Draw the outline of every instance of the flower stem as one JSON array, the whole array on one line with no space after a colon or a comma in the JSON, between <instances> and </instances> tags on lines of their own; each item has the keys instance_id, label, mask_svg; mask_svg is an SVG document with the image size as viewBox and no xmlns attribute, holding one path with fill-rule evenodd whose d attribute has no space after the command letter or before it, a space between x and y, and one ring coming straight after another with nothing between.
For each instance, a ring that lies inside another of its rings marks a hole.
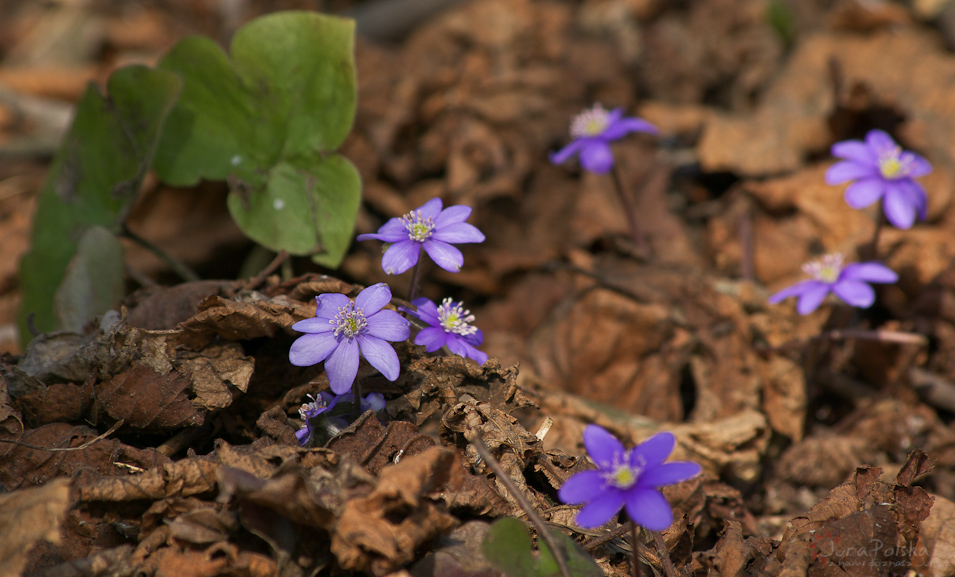
<instances>
[{"instance_id":1,"label":"flower stem","mask_svg":"<svg viewBox=\"0 0 955 577\"><path fill-rule=\"evenodd\" d=\"M169 265L176 274L183 280L188 282L201 280L199 276L184 263L173 257L156 245L132 231L123 223L120 235L125 236L151 252Z\"/></svg>"},{"instance_id":2,"label":"flower stem","mask_svg":"<svg viewBox=\"0 0 955 577\"><path fill-rule=\"evenodd\" d=\"M863 259L874 260L878 260L878 241L886 219L884 215L884 210L882 206L883 201L880 201L878 216L876 218L875 229L867 251L860 251L860 255ZM868 254L863 253L868 251Z\"/></svg>"},{"instance_id":3,"label":"flower stem","mask_svg":"<svg viewBox=\"0 0 955 577\"><path fill-rule=\"evenodd\" d=\"M641 230L636 217L636 209L624 185L624 180L619 165L615 164L612 170L614 185L616 191L629 225L631 238L640 252L647 256L650 256L650 250L644 234Z\"/></svg>"},{"instance_id":4,"label":"flower stem","mask_svg":"<svg viewBox=\"0 0 955 577\"><path fill-rule=\"evenodd\" d=\"M641 544L638 535L638 531L636 523L631 520L629 521L630 527L632 550L632 577L641 577L641 564L639 552Z\"/></svg>"},{"instance_id":5,"label":"flower stem","mask_svg":"<svg viewBox=\"0 0 955 577\"><path fill-rule=\"evenodd\" d=\"M413 270L412 277L409 287L408 294L408 302L412 301L416 298L418 291L421 278L423 265L422 264L423 259L421 254L422 250L419 245L419 253L418 258Z\"/></svg>"}]
</instances>

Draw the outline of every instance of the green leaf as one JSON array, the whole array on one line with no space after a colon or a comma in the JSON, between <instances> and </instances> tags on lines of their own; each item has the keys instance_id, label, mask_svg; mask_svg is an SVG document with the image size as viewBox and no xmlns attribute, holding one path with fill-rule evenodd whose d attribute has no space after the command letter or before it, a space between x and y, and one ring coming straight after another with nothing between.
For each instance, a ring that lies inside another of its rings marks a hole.
<instances>
[{"instance_id":1,"label":"green leaf","mask_svg":"<svg viewBox=\"0 0 955 577\"><path fill-rule=\"evenodd\" d=\"M357 97L354 58L354 22L310 12L282 12L256 19L236 32L230 47L231 59L212 41L198 36L181 41L159 64L159 68L180 73L184 79L183 93L161 141L155 166L160 178L174 185L193 185L201 179L228 180L234 188L228 204L234 218L246 234L271 249L311 255L316 262L335 268L349 246L360 197L360 182L352 164L334 152L346 138L353 123Z\"/></svg>"},{"instance_id":2,"label":"green leaf","mask_svg":"<svg viewBox=\"0 0 955 577\"><path fill-rule=\"evenodd\" d=\"M315 262L334 269L350 245L355 218L341 215L356 215L360 202L360 177L352 164L341 156L336 155L323 158L313 158L295 163L281 162L270 170L266 187L263 191L248 194L234 193L229 196L228 207L234 219L249 237L267 246L277 245L294 254L305 254L316 251L312 258Z\"/></svg>"},{"instance_id":3,"label":"green leaf","mask_svg":"<svg viewBox=\"0 0 955 577\"><path fill-rule=\"evenodd\" d=\"M523 522L507 517L496 520L489 529L481 548L490 565L512 577L549 577L561 575L556 560L543 540L539 538L540 556L534 556L531 538ZM555 538L561 549L571 575L575 577L601 577L605 574L589 554L566 535L551 531L551 535Z\"/></svg>"},{"instance_id":4,"label":"green leaf","mask_svg":"<svg viewBox=\"0 0 955 577\"><path fill-rule=\"evenodd\" d=\"M491 565L496 569L503 572L512 577L529 577L537 575L537 559L534 558L531 538L527 530L522 522L513 518L505 517L499 519L492 524L482 545L482 550Z\"/></svg>"},{"instance_id":5,"label":"green leaf","mask_svg":"<svg viewBox=\"0 0 955 577\"><path fill-rule=\"evenodd\" d=\"M54 159L39 198L31 240L31 249L20 262L20 278L22 301L18 322L23 344L30 340L27 318L32 318L32 326L43 332L64 328L64 320L54 313L54 295L60 290L68 267L77 251L79 242L91 227L98 226L112 233L118 232L122 221L137 195L143 178L151 162L162 126L179 93L181 83L176 74L132 65L112 73L107 84L108 96L102 95L96 86L91 84L78 104L73 121ZM83 275L77 268L87 266L89 260L81 259L73 264L72 279ZM102 302L85 309L84 315L94 315L106 311ZM70 312L69 325L74 326L81 320ZM95 266L105 266L102 258ZM90 279L98 273L89 270Z\"/></svg>"},{"instance_id":6,"label":"green leaf","mask_svg":"<svg viewBox=\"0 0 955 577\"><path fill-rule=\"evenodd\" d=\"M100 226L93 226L86 230L78 244L78 250L69 263L62 281L54 297L54 313L62 329L79 333L87 322L111 308L124 296L123 246L115 234Z\"/></svg>"}]
</instances>

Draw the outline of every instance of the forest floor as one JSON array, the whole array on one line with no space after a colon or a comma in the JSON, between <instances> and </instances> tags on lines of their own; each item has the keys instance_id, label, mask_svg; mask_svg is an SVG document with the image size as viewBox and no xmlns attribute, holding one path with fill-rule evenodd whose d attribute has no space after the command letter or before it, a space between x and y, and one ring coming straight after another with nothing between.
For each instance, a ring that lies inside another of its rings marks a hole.
<instances>
[{"instance_id":1,"label":"forest floor","mask_svg":"<svg viewBox=\"0 0 955 577\"><path fill-rule=\"evenodd\" d=\"M665 429L678 438L674 458L701 463L704 475L665 489L676 519L662 538L680 575L955 575L955 179L955 2L840 0L469 0L406 25L359 2L167 0L20 1L0 5L0 444L0 575L127 575L495 575L479 546L494 518L527 516L471 444L481 438L548 525L578 542L608 575L629 575L630 534L616 521L594 531L575 526L577 507L560 504L556 491L571 474L589 467L581 437L586 424L598 423L631 445ZM155 62L180 39L200 32L225 44L236 27L269 10L309 8L356 15L359 99L354 131L341 149L363 176L363 201L355 233L367 233L439 195L447 205L468 204L487 241L463 246L466 266L456 275L432 266L424 272L423 295L464 301L483 332L487 364L431 354L409 342L396 344L402 372L394 383L362 364L357 382L386 396L388 416L367 414L320 449L298 446L298 408L329 385L321 366L301 368L288 364L294 322L314 315L315 295L389 282L400 306L411 275L384 275L379 242L354 242L339 271L321 270L304 258L291 260L292 275L252 278L263 266L227 211L225 183L171 189L150 176L126 225L211 280L182 284L152 252L126 243L130 294L121 313L84 333L40 334L25 350L16 331L18 260L29 248L35 201L73 106L91 80L101 83L120 65ZM824 180L833 142L860 138L878 128L929 160L927 219L906 230L883 226L876 248L870 245L881 214L878 205L856 211ZM596 102L648 119L661 136L633 135L613 146L621 180L632 196L647 251L633 242L612 178L549 163L548 154L568 143L570 119ZM869 260L874 253L901 278L878 287L874 306L857 310L832 300L803 317L792 300L770 306L769 295L804 278L803 263L839 251L850 261ZM662 575L661 551L647 533L644 561Z\"/></svg>"}]
</instances>

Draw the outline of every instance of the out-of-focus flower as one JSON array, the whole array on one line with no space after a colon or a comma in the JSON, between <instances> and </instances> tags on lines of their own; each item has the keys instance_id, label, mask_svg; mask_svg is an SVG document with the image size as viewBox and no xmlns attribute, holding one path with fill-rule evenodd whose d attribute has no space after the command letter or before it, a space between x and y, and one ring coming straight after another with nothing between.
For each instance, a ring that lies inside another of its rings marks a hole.
<instances>
[{"instance_id":1,"label":"out-of-focus flower","mask_svg":"<svg viewBox=\"0 0 955 577\"><path fill-rule=\"evenodd\" d=\"M410 337L410 323L397 312L383 309L391 300L391 290L384 282L362 289L353 302L343 294L328 293L317 296L316 317L295 323L292 328L298 331L309 333L298 338L291 346L289 356L291 364L298 366L310 366L325 360L325 369L332 391L337 394L343 394L350 390L358 371L359 355L363 357L389 380L394 382L400 370L398 357L393 348L386 341L404 341Z\"/></svg>"},{"instance_id":2,"label":"out-of-focus flower","mask_svg":"<svg viewBox=\"0 0 955 577\"><path fill-rule=\"evenodd\" d=\"M664 485L678 483L693 477L702 472L699 464L687 461L664 463L675 446L675 438L671 432L660 432L628 451L611 433L596 425L588 425L583 432L583 441L589 455L599 468L580 472L567 479L558 492L559 499L566 504L587 503L576 516L576 523L583 528L595 528L607 523L624 507L631 520L648 530L661 531L669 527L673 520L671 507L658 488Z\"/></svg>"},{"instance_id":3,"label":"out-of-focus flower","mask_svg":"<svg viewBox=\"0 0 955 577\"><path fill-rule=\"evenodd\" d=\"M925 189L913 179L929 174L932 169L931 164L918 154L902 150L887 133L880 130L871 130L864 141L850 140L837 143L832 146L832 155L846 160L836 163L827 170L825 177L827 184L834 185L852 181L845 191L845 200L852 208L865 208L882 198L884 212L889 222L898 228L907 229L913 225L917 216L924 221L927 213L927 197Z\"/></svg>"},{"instance_id":4,"label":"out-of-focus flower","mask_svg":"<svg viewBox=\"0 0 955 577\"><path fill-rule=\"evenodd\" d=\"M592 108L584 111L574 118L571 124L570 132L573 139L567 146L549 156L551 163L562 164L574 155L579 153L579 160L583 169L598 174L608 173L613 167L614 159L610 143L620 139L632 132L658 133L658 129L646 120L633 117L624 117L622 107L608 111L598 103Z\"/></svg>"},{"instance_id":5,"label":"out-of-focus flower","mask_svg":"<svg viewBox=\"0 0 955 577\"><path fill-rule=\"evenodd\" d=\"M414 342L418 345L425 345L427 352L433 352L446 345L451 352L463 357L470 357L480 364L484 364L489 357L475 347L483 343L483 332L472 324L476 318L468 310L464 310L462 302L453 302L451 298L445 298L440 306L423 296L411 301L417 308L416 312L403 307L402 309L430 325L418 333Z\"/></svg>"},{"instance_id":6,"label":"out-of-focus flower","mask_svg":"<svg viewBox=\"0 0 955 577\"><path fill-rule=\"evenodd\" d=\"M458 273L463 263L463 254L451 244L484 242L485 236L474 226L464 222L470 215L473 209L463 205L455 205L442 210L442 202L440 198L434 198L415 210L399 218L393 218L380 227L377 233L358 235L357 240L361 241L375 239L392 244L386 248L382 261L382 267L386 274L400 274L412 268L418 261L421 247L438 266L450 272Z\"/></svg>"},{"instance_id":7,"label":"out-of-focus flower","mask_svg":"<svg viewBox=\"0 0 955 577\"><path fill-rule=\"evenodd\" d=\"M314 433L311 419L323 413L332 411L339 402L353 402L354 395L350 392L340 395L322 391L317 398L312 395L308 395L311 401L302 405L299 409L299 415L304 423L303 427L294 433L302 446L306 446ZM381 393L372 392L361 399L361 412L372 410L377 412L385 408L385 399ZM330 417L327 422L340 430L348 426L348 421L342 417Z\"/></svg>"},{"instance_id":8,"label":"out-of-focus flower","mask_svg":"<svg viewBox=\"0 0 955 577\"><path fill-rule=\"evenodd\" d=\"M886 266L874 261L844 265L844 256L840 253L824 255L821 259L804 264L802 269L811 279L799 282L776 293L769 298L769 303L776 304L789 297L798 297L797 310L801 315L807 315L818 308L830 291L849 305L860 308L867 308L872 305L875 299L874 289L867 283L895 283L898 279L898 275Z\"/></svg>"}]
</instances>

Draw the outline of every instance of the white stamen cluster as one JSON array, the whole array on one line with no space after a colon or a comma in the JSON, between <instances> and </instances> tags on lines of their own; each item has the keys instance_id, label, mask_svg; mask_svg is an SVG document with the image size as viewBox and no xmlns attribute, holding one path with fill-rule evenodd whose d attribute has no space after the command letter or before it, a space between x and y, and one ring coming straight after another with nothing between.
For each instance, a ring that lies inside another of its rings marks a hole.
<instances>
[{"instance_id":1,"label":"white stamen cluster","mask_svg":"<svg viewBox=\"0 0 955 577\"><path fill-rule=\"evenodd\" d=\"M434 223L432 218L423 219L419 211L412 211L401 218L408 233L410 240L419 242L423 242L429 239L433 233Z\"/></svg>"},{"instance_id":2,"label":"white stamen cluster","mask_svg":"<svg viewBox=\"0 0 955 577\"><path fill-rule=\"evenodd\" d=\"M806 263L802 267L803 272L810 276L815 280L830 283L836 282L843 268L844 258L842 254L837 252L826 255L817 260Z\"/></svg>"},{"instance_id":3,"label":"white stamen cluster","mask_svg":"<svg viewBox=\"0 0 955 577\"><path fill-rule=\"evenodd\" d=\"M299 415L302 421L307 423L310 416L309 413L323 409L327 406L323 399L320 397L317 398L310 394L308 396L312 401L302 405L299 409Z\"/></svg>"},{"instance_id":4,"label":"white stamen cluster","mask_svg":"<svg viewBox=\"0 0 955 577\"><path fill-rule=\"evenodd\" d=\"M363 312L360 308L356 308L353 302L349 305L344 307L339 307L338 312L335 318L328 322L335 327L334 334L336 337L344 335L347 338L351 338L357 335L363 331L367 325L367 321Z\"/></svg>"},{"instance_id":5,"label":"white stamen cluster","mask_svg":"<svg viewBox=\"0 0 955 577\"><path fill-rule=\"evenodd\" d=\"M623 455L616 455L611 469L603 472L604 479L608 484L621 489L628 489L635 485L643 468L642 464L636 467L632 467L628 461L628 456L625 452Z\"/></svg>"},{"instance_id":6,"label":"white stamen cluster","mask_svg":"<svg viewBox=\"0 0 955 577\"><path fill-rule=\"evenodd\" d=\"M603 132L608 127L609 113L602 105L598 103L592 108L584 111L575 117L572 121L570 131L572 137L576 138L596 136Z\"/></svg>"},{"instance_id":7,"label":"white stamen cluster","mask_svg":"<svg viewBox=\"0 0 955 577\"><path fill-rule=\"evenodd\" d=\"M470 324L476 318L467 310L463 309L461 302L454 303L451 298L445 298L437 309L439 322L444 329L448 332L464 336L470 335L476 333L478 329Z\"/></svg>"}]
</instances>

